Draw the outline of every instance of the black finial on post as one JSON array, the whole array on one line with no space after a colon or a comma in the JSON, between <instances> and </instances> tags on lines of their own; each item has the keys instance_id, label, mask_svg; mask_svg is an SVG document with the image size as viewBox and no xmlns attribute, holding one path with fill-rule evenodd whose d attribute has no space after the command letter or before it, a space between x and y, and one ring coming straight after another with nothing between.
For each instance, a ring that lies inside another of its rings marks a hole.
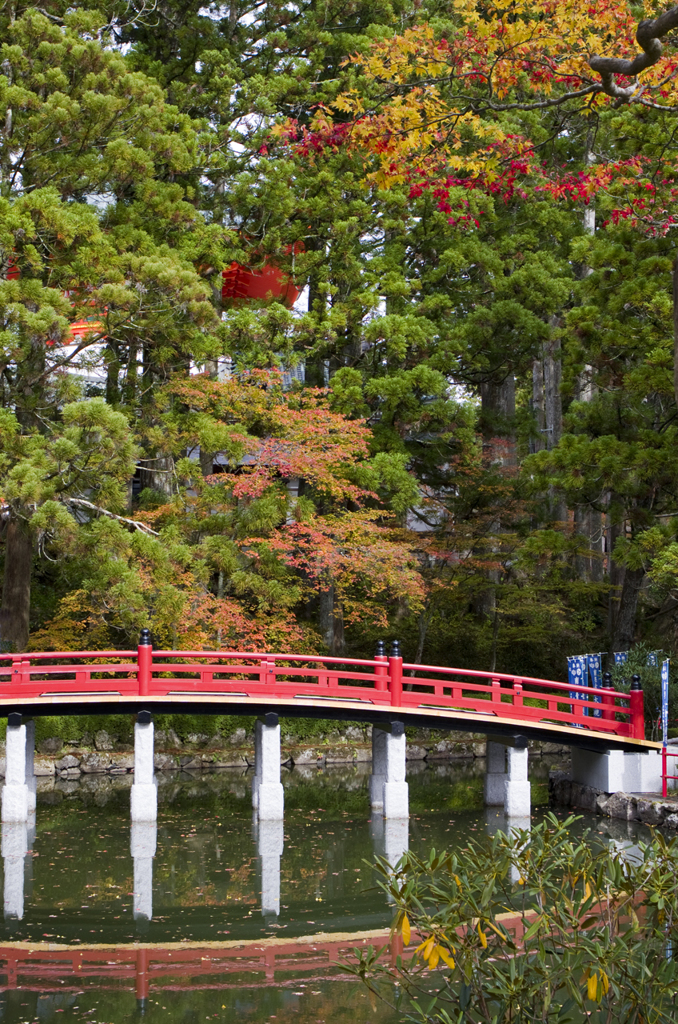
<instances>
[{"instance_id":1,"label":"black finial on post","mask_svg":"<svg viewBox=\"0 0 678 1024\"><path fill-rule=\"evenodd\" d=\"M608 671L603 673L603 687L607 689L612 689L612 673Z\"/></svg>"},{"instance_id":2,"label":"black finial on post","mask_svg":"<svg viewBox=\"0 0 678 1024\"><path fill-rule=\"evenodd\" d=\"M391 644L390 657L401 657L400 640L393 640Z\"/></svg>"},{"instance_id":3,"label":"black finial on post","mask_svg":"<svg viewBox=\"0 0 678 1024\"><path fill-rule=\"evenodd\" d=\"M375 657L382 657L386 656L386 651L385 644L383 640L378 640L376 644Z\"/></svg>"},{"instance_id":4,"label":"black finial on post","mask_svg":"<svg viewBox=\"0 0 678 1024\"><path fill-rule=\"evenodd\" d=\"M21 726L22 722L22 712L10 712L7 719L9 727L17 727Z\"/></svg>"},{"instance_id":5,"label":"black finial on post","mask_svg":"<svg viewBox=\"0 0 678 1024\"><path fill-rule=\"evenodd\" d=\"M140 633L139 646L151 646L152 643L150 630L147 628L143 628Z\"/></svg>"},{"instance_id":6,"label":"black finial on post","mask_svg":"<svg viewBox=\"0 0 678 1024\"><path fill-rule=\"evenodd\" d=\"M637 674L633 674L631 681L631 690L636 690L634 691L642 690L641 677Z\"/></svg>"}]
</instances>

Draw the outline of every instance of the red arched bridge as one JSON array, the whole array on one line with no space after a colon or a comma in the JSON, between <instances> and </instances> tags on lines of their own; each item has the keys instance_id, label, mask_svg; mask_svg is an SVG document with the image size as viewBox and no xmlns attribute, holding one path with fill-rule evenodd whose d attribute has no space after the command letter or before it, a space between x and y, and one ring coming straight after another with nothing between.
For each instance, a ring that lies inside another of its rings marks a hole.
<instances>
[{"instance_id":1,"label":"red arched bridge","mask_svg":"<svg viewBox=\"0 0 678 1024\"><path fill-rule=\"evenodd\" d=\"M407 724L501 735L523 734L534 739L558 740L574 746L627 749L657 748L657 744L645 740L643 694L640 688L627 693L536 678L467 669L404 663L396 642L389 657L380 653L370 660L287 654L154 650L145 629L137 651L100 651L0 654L0 714L18 712L28 715L100 713L147 710L161 712L256 714L269 710L283 717L316 717L380 723L397 719Z\"/></svg>"}]
</instances>

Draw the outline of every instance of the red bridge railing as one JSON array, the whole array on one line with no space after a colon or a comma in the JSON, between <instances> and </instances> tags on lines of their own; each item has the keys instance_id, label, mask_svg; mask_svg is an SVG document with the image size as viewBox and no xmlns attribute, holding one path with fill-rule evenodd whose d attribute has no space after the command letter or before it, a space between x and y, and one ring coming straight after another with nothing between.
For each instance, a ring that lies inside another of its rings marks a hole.
<instances>
[{"instance_id":1,"label":"red bridge railing","mask_svg":"<svg viewBox=\"0 0 678 1024\"><path fill-rule=\"evenodd\" d=\"M501 718L534 725L541 723L577 727L631 739L645 739L642 689L626 693L549 680L465 669L404 663L396 643L390 658L381 653L368 660L303 655L213 651L155 651L146 630L137 651L105 651L14 654L0 655L0 701L7 703L29 698L90 696L133 697L230 697L282 699L294 702L341 701L383 707L460 712Z\"/></svg>"}]
</instances>

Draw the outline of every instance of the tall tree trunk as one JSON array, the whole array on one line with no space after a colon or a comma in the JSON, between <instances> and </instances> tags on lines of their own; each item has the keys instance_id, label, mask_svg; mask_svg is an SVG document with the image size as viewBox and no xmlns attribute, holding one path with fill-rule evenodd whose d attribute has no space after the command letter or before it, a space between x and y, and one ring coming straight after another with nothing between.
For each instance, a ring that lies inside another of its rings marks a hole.
<instances>
[{"instance_id":1,"label":"tall tree trunk","mask_svg":"<svg viewBox=\"0 0 678 1024\"><path fill-rule=\"evenodd\" d=\"M536 436L530 439L530 451L534 453L546 449L545 426L546 417L545 412L544 373L543 356L533 360L532 373L532 408L535 422Z\"/></svg>"},{"instance_id":2,"label":"tall tree trunk","mask_svg":"<svg viewBox=\"0 0 678 1024\"><path fill-rule=\"evenodd\" d=\"M574 518L574 532L586 539L588 549L585 553L577 555L575 561L577 574L583 578L596 582L603 582L603 516L601 512L588 506L579 506L575 509Z\"/></svg>"},{"instance_id":3,"label":"tall tree trunk","mask_svg":"<svg viewBox=\"0 0 678 1024\"><path fill-rule=\"evenodd\" d=\"M515 439L515 376L510 372L502 382L486 381L481 384L481 424L484 442L488 444L498 438L506 445L500 460L504 466L517 466L517 457Z\"/></svg>"},{"instance_id":4,"label":"tall tree trunk","mask_svg":"<svg viewBox=\"0 0 678 1024\"><path fill-rule=\"evenodd\" d=\"M143 464L140 470L140 485L142 490L148 488L160 493L170 498L174 492L174 460L172 456L159 456L138 460Z\"/></svg>"},{"instance_id":5,"label":"tall tree trunk","mask_svg":"<svg viewBox=\"0 0 678 1024\"><path fill-rule=\"evenodd\" d=\"M343 614L343 610L340 603L336 601L335 587L331 585L321 591L319 597L319 625L322 637L328 649L331 656L339 656L343 653L345 648Z\"/></svg>"},{"instance_id":6,"label":"tall tree trunk","mask_svg":"<svg viewBox=\"0 0 678 1024\"><path fill-rule=\"evenodd\" d=\"M610 589L608 609L608 633L612 637L617 616L625 571L624 567L614 561L612 555L617 539L623 534L623 524L612 521L612 517L608 512L607 519L607 540L606 544L607 550L608 574ZM612 503L612 494L609 495L608 504Z\"/></svg>"},{"instance_id":7,"label":"tall tree trunk","mask_svg":"<svg viewBox=\"0 0 678 1024\"><path fill-rule=\"evenodd\" d=\"M589 507L585 510L575 510L575 532L585 538L590 554L577 557L577 571L583 578L595 581L601 581L603 576L602 567L602 552L603 520L601 512ZM587 364L578 379L575 394L576 399L586 402L592 401L596 393L597 389L593 381L593 367ZM595 235L596 227L596 211L594 201L584 208L584 228L587 234ZM586 162L590 167L595 161L595 157L590 148L586 156ZM581 270L581 279L588 277L592 272L591 267L585 266Z\"/></svg>"},{"instance_id":8,"label":"tall tree trunk","mask_svg":"<svg viewBox=\"0 0 678 1024\"><path fill-rule=\"evenodd\" d=\"M414 660L415 664L421 664L423 656L428 629L433 615L433 610L431 606L430 599L428 599L419 616L418 625L418 642L417 649Z\"/></svg>"},{"instance_id":9,"label":"tall tree trunk","mask_svg":"<svg viewBox=\"0 0 678 1024\"><path fill-rule=\"evenodd\" d=\"M507 468L517 467L517 455L515 439L515 376L510 372L505 379L498 383L490 380L481 383L481 425L484 447L490 451L493 461ZM491 568L485 575L491 585L484 589L473 599L473 607L475 614L484 619L494 618L496 603L496 587L499 583L499 571ZM491 532L499 533L500 525L497 521L491 527ZM498 441L503 447L495 452L491 450ZM482 554L489 555L486 549Z\"/></svg>"},{"instance_id":10,"label":"tall tree trunk","mask_svg":"<svg viewBox=\"0 0 678 1024\"><path fill-rule=\"evenodd\" d=\"M28 529L22 521L11 517L7 526L5 542L5 560L2 602L0 609L0 639L3 643L3 648L7 645L18 651L24 650L28 642L30 614L31 576L33 556L33 540Z\"/></svg>"},{"instance_id":11,"label":"tall tree trunk","mask_svg":"<svg viewBox=\"0 0 678 1024\"><path fill-rule=\"evenodd\" d=\"M214 468L215 452L204 451L201 446L200 453L201 476L206 477L212 475ZM211 379L217 380L219 376L219 363L217 359L206 360L205 369Z\"/></svg>"},{"instance_id":12,"label":"tall tree trunk","mask_svg":"<svg viewBox=\"0 0 678 1024\"><path fill-rule=\"evenodd\" d=\"M550 324L551 328L551 334L544 348L543 361L544 393L544 427L546 446L548 451L557 446L562 435L562 404L561 389L562 363L560 338L554 335L559 325L558 318L553 317Z\"/></svg>"},{"instance_id":13,"label":"tall tree trunk","mask_svg":"<svg viewBox=\"0 0 678 1024\"><path fill-rule=\"evenodd\" d=\"M531 442L531 451L535 452L552 449L557 446L562 435L562 403L561 390L562 364L560 338L556 335L560 324L558 316L552 316L550 320L550 336L545 342L539 355L534 361L532 373L533 393L532 401L537 435ZM562 495L552 486L549 490L549 502L551 509L551 515L556 522L564 524L567 520L567 508Z\"/></svg>"},{"instance_id":14,"label":"tall tree trunk","mask_svg":"<svg viewBox=\"0 0 678 1024\"><path fill-rule=\"evenodd\" d=\"M625 572L618 612L616 620L612 646L613 651L627 651L634 641L638 600L645 576L645 568L635 569L627 568Z\"/></svg>"},{"instance_id":15,"label":"tall tree trunk","mask_svg":"<svg viewBox=\"0 0 678 1024\"><path fill-rule=\"evenodd\" d=\"M493 672L496 670L496 663L498 639L499 627L499 615L498 608L495 601L493 629L491 652L490 661L488 671Z\"/></svg>"}]
</instances>

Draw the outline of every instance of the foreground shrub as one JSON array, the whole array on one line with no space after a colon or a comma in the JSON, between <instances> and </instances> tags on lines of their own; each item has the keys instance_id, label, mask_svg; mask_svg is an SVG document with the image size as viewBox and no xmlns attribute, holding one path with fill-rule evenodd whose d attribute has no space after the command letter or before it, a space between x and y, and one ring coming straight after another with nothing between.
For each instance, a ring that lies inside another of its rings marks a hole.
<instances>
[{"instance_id":1,"label":"foreground shrub","mask_svg":"<svg viewBox=\"0 0 678 1024\"><path fill-rule=\"evenodd\" d=\"M678 839L655 833L651 842L627 850L570 832L574 817L562 822L550 815L532 830L474 840L460 853L432 853L424 860L408 852L394 870L383 861L377 862L381 885L397 908L391 950L401 944L410 949L386 962L378 949L354 950L354 957L343 969L361 978L372 991L394 1005L404 1020L464 1024L526 1024L530 1022L616 1022L646 1024L675 1021L678 968L675 957L678 938Z\"/></svg>"}]
</instances>

